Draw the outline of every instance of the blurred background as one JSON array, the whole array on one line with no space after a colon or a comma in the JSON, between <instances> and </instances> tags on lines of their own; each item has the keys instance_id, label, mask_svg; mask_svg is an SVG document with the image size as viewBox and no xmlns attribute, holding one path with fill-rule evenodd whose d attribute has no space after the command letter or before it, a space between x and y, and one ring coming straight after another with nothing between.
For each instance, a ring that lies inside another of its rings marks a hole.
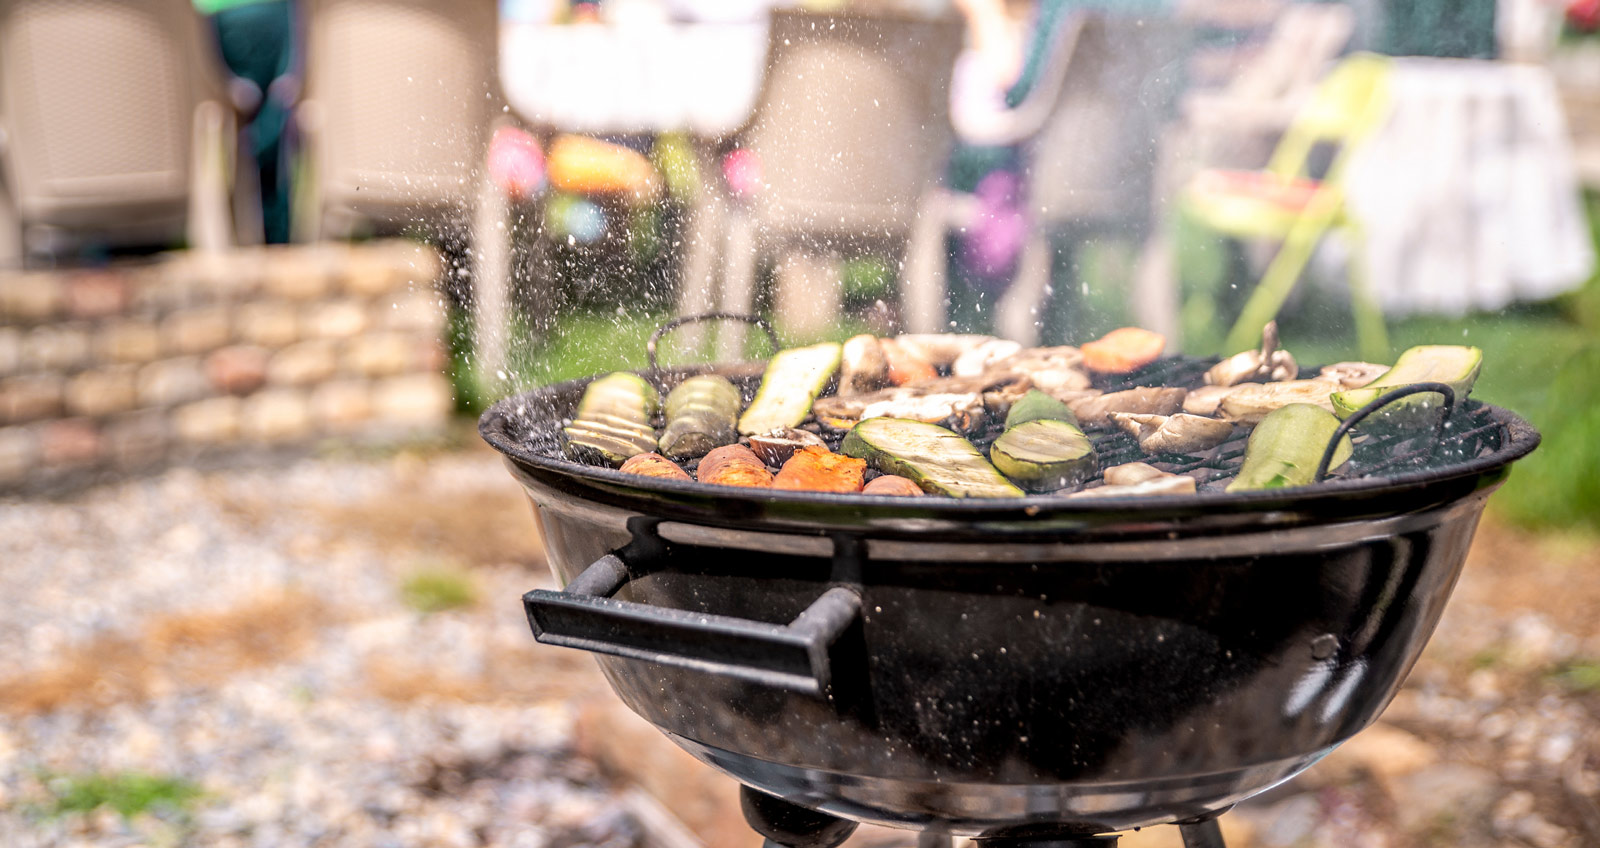
<instances>
[{"instance_id":1,"label":"blurred background","mask_svg":"<svg viewBox=\"0 0 1600 848\"><path fill-rule=\"evenodd\" d=\"M1253 348L1270 318L1300 362L1389 361L1412 344L1472 344L1485 352L1476 396L1526 415L1546 440L1495 498L1438 635L1386 716L1317 768L1224 818L1231 846L1576 846L1600 844L1600 291L1600 0L1513 0L598 0L0 0L0 595L0 843L7 845L751 846L732 784L686 757L614 701L588 657L534 646L516 599L551 582L527 503L472 428L485 405L518 389L645 364L645 339L671 317L719 310L768 316L787 345L868 333L975 331L1041 344L1077 343L1130 324L1162 332L1168 351L1210 357ZM671 335L663 358L677 362L766 356L765 339L709 324ZM908 836L863 828L850 845L909 846ZM1177 845L1159 829L1126 836L1125 846Z\"/></svg>"}]
</instances>

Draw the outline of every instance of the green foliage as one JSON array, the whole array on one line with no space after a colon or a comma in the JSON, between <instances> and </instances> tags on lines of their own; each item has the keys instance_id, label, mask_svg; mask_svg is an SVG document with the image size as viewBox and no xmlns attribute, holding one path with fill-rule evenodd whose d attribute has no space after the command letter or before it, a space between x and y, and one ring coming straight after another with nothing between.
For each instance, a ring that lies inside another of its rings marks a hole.
<instances>
[{"instance_id":1,"label":"green foliage","mask_svg":"<svg viewBox=\"0 0 1600 848\"><path fill-rule=\"evenodd\" d=\"M46 783L54 797L49 812L53 815L90 812L107 805L125 818L162 809L183 811L204 794L196 784L180 778L129 772L106 775L96 774L53 778Z\"/></svg>"},{"instance_id":2,"label":"green foliage","mask_svg":"<svg viewBox=\"0 0 1600 848\"><path fill-rule=\"evenodd\" d=\"M458 570L440 567L432 567L412 573L403 582L400 589L402 598L406 605L419 612L428 614L471 606L477 600L477 590L470 576Z\"/></svg>"},{"instance_id":3,"label":"green foliage","mask_svg":"<svg viewBox=\"0 0 1600 848\"><path fill-rule=\"evenodd\" d=\"M1593 343L1571 356L1550 381L1547 399L1532 419L1545 438L1541 448L1519 465L1497 499L1500 513L1525 526L1546 528L1559 527L1583 527L1600 530L1600 381L1600 343Z\"/></svg>"}]
</instances>

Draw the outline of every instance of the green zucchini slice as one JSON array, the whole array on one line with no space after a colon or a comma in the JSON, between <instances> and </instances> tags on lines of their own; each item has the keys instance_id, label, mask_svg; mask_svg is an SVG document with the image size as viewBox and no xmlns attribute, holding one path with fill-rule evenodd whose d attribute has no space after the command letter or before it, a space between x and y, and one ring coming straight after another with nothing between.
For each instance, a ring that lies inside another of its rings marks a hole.
<instances>
[{"instance_id":1,"label":"green zucchini slice","mask_svg":"<svg viewBox=\"0 0 1600 848\"><path fill-rule=\"evenodd\" d=\"M864 459L876 470L909 478L927 492L958 497L989 498L1021 497L1024 493L998 472L972 443L955 432L932 424L895 418L874 418L859 422L846 436L840 451L849 456Z\"/></svg>"},{"instance_id":2,"label":"green zucchini slice","mask_svg":"<svg viewBox=\"0 0 1600 848\"><path fill-rule=\"evenodd\" d=\"M1417 382L1438 382L1451 386L1458 403L1467 397L1481 369L1482 351L1476 347L1444 345L1412 347L1401 354L1392 368L1372 382L1361 388L1335 392L1330 396L1334 411L1342 420L1389 390ZM1394 400L1365 420L1404 427L1424 425L1437 420L1436 413L1443 405L1443 395L1433 392L1423 392Z\"/></svg>"},{"instance_id":3,"label":"green zucchini slice","mask_svg":"<svg viewBox=\"0 0 1600 848\"><path fill-rule=\"evenodd\" d=\"M761 385L753 401L738 420L737 429L742 435L759 435L778 429L797 427L810 413L813 401L825 389L839 367L841 355L841 345L837 343L823 343L807 347L784 350L775 355L766 368Z\"/></svg>"},{"instance_id":4,"label":"green zucchini slice","mask_svg":"<svg viewBox=\"0 0 1600 848\"><path fill-rule=\"evenodd\" d=\"M580 401L574 420L564 428L566 456L576 461L616 467L634 455L655 451L656 441L651 421L659 407L659 394L646 380L634 374L617 372L591 382Z\"/></svg>"},{"instance_id":5,"label":"green zucchini slice","mask_svg":"<svg viewBox=\"0 0 1600 848\"><path fill-rule=\"evenodd\" d=\"M1335 416L1318 406L1310 404L1290 404L1271 412L1257 425L1249 438L1242 466L1237 477L1225 490L1231 492L1298 487L1311 484L1324 450L1341 423ZM1349 459L1353 449L1349 436L1341 439L1330 464L1330 470L1339 466Z\"/></svg>"},{"instance_id":6,"label":"green zucchini slice","mask_svg":"<svg viewBox=\"0 0 1600 848\"><path fill-rule=\"evenodd\" d=\"M1098 458L1088 437L1075 424L1059 419L1040 418L1026 421L1008 429L991 445L989 456L993 465L1015 483L1031 491L1054 491L1081 481L1094 473L1098 467Z\"/></svg>"},{"instance_id":7,"label":"green zucchini slice","mask_svg":"<svg viewBox=\"0 0 1600 848\"><path fill-rule=\"evenodd\" d=\"M716 375L700 375L686 379L669 393L665 402L666 426L659 440L662 455L675 459L684 459L702 456L714 448L734 443L738 438L736 424L741 404L740 392L727 378Z\"/></svg>"}]
</instances>

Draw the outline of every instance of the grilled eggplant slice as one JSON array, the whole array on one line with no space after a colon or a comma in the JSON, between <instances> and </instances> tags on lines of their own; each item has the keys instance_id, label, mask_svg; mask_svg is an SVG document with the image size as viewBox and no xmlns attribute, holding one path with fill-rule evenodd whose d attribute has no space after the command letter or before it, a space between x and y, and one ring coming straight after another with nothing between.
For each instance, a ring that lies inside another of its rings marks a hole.
<instances>
[{"instance_id":1,"label":"grilled eggplant slice","mask_svg":"<svg viewBox=\"0 0 1600 848\"><path fill-rule=\"evenodd\" d=\"M825 389L839 367L842 347L837 343L824 343L805 347L780 351L769 363L757 394L738 422L738 431L745 436L766 433L776 429L795 427L805 420L816 397Z\"/></svg>"},{"instance_id":2,"label":"grilled eggplant slice","mask_svg":"<svg viewBox=\"0 0 1600 848\"><path fill-rule=\"evenodd\" d=\"M917 483L926 492L957 497L989 498L1022 497L1023 492L1001 475L968 440L950 430L922 422L889 418L875 418L859 422L846 436L841 446L841 453L866 460L870 466L881 472L906 477Z\"/></svg>"},{"instance_id":3,"label":"grilled eggplant slice","mask_svg":"<svg viewBox=\"0 0 1600 848\"><path fill-rule=\"evenodd\" d=\"M656 447L655 431L650 423L659 406L659 396L654 387L636 374L617 372L591 382L580 401L574 421L564 428L566 455L575 461L617 467L632 456L653 451Z\"/></svg>"},{"instance_id":4,"label":"grilled eggplant slice","mask_svg":"<svg viewBox=\"0 0 1600 848\"><path fill-rule=\"evenodd\" d=\"M1451 386L1458 402L1467 397L1481 369L1482 353L1477 347L1438 345L1412 347L1400 355L1392 369L1362 388L1335 392L1331 398L1333 412L1342 419L1374 400L1386 391L1417 382L1438 382ZM1407 396L1388 404L1365 420L1402 427L1420 426L1436 420L1443 403L1443 395L1428 392Z\"/></svg>"},{"instance_id":5,"label":"grilled eggplant slice","mask_svg":"<svg viewBox=\"0 0 1600 848\"><path fill-rule=\"evenodd\" d=\"M1098 467L1098 458L1088 437L1073 423L1057 419L1034 419L1007 429L991 446L989 456L993 465L1015 483L1031 491L1054 491L1081 481L1092 475Z\"/></svg>"},{"instance_id":6,"label":"grilled eggplant slice","mask_svg":"<svg viewBox=\"0 0 1600 848\"><path fill-rule=\"evenodd\" d=\"M1340 423L1333 414L1316 405L1298 403L1287 405L1269 414L1256 426L1249 439L1242 467L1235 481L1225 490L1233 492L1296 487L1310 485L1323 452ZM1346 436L1341 439L1330 464L1330 470L1343 464L1352 454L1351 440Z\"/></svg>"},{"instance_id":7,"label":"grilled eggplant slice","mask_svg":"<svg viewBox=\"0 0 1600 848\"><path fill-rule=\"evenodd\" d=\"M726 378L716 375L700 375L686 379L668 394L665 404L667 424L659 440L661 453L672 459L684 459L702 456L714 448L733 443L739 438L736 427L741 401L739 390Z\"/></svg>"}]
</instances>

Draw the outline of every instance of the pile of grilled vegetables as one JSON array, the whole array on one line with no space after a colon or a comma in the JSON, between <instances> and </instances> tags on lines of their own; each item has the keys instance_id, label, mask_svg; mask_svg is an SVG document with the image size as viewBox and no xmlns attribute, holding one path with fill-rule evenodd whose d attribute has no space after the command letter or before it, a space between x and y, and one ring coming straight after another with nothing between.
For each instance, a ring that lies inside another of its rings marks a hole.
<instances>
[{"instance_id":1,"label":"pile of grilled vegetables","mask_svg":"<svg viewBox=\"0 0 1600 848\"><path fill-rule=\"evenodd\" d=\"M1275 325L1266 326L1261 348L1233 355L1205 371L1203 386L1137 386L1138 374L1162 357L1163 337L1131 327L1082 345L1024 349L1015 342L975 335L858 336L847 341L782 350L771 359L754 395L747 404L738 386L721 376L699 374L671 386L664 399L647 379L631 373L614 373L591 382L564 432L568 458L646 476L732 486L883 495L1001 498L1037 493L1100 497L1195 493L1197 479L1140 462L1104 465L1089 432L1124 430L1152 460L1199 456L1248 431L1243 466L1227 491L1307 486L1339 421L1389 389L1417 382L1443 382L1464 399L1479 372L1481 351L1467 346L1430 346L1408 349L1392 367L1356 362L1334 364L1307 378L1278 340ZM1436 420L1443 398L1423 391L1394 402L1363 424L1378 429L1418 428ZM1335 469L1352 455L1347 435L1332 458ZM1095 386L1134 385L1110 392Z\"/></svg>"}]
</instances>

